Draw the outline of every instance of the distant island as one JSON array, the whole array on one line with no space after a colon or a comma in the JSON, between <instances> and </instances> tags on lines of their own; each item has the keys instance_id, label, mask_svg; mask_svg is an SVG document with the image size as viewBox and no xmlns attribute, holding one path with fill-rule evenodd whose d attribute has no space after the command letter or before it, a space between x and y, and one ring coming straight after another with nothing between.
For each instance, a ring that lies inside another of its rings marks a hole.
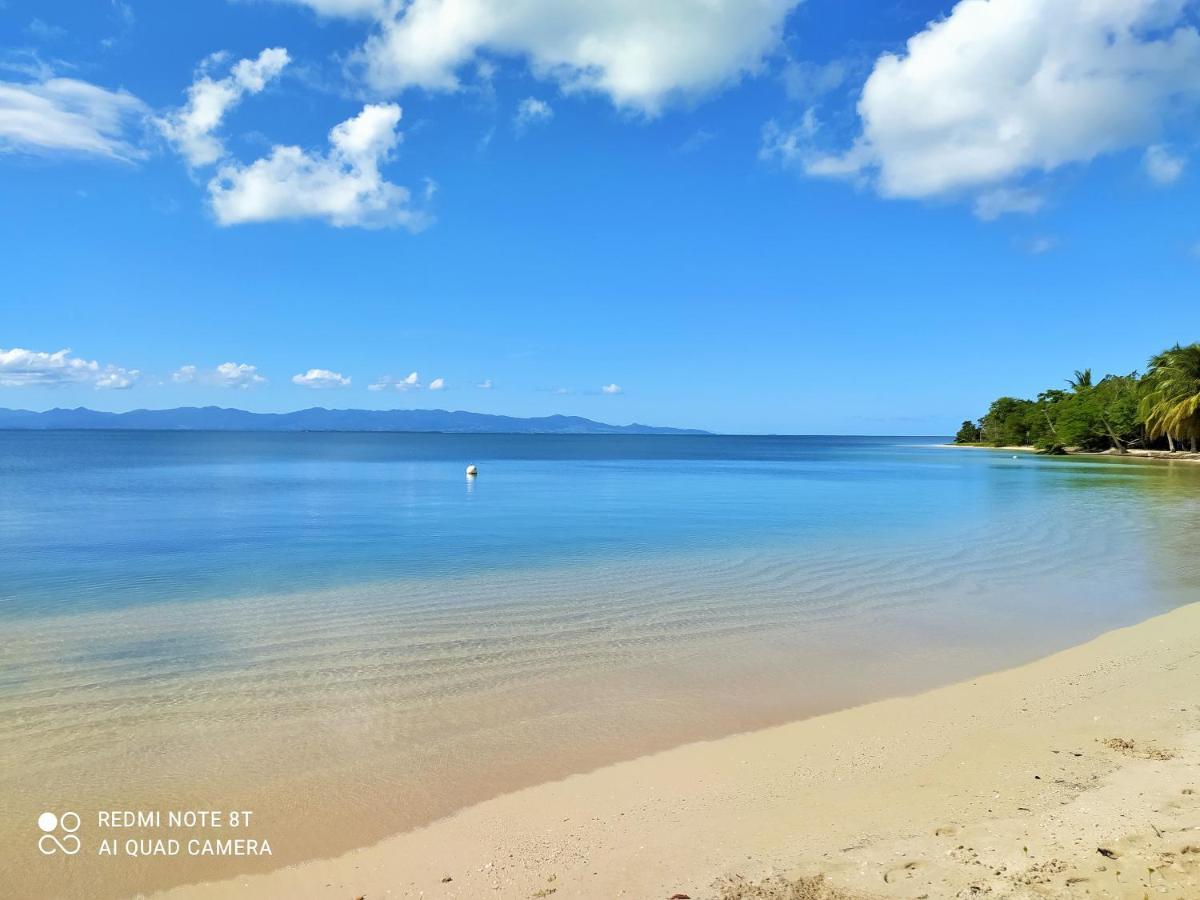
<instances>
[{"instance_id":1,"label":"distant island","mask_svg":"<svg viewBox=\"0 0 1200 900\"><path fill-rule=\"evenodd\" d=\"M144 430L292 432L313 431L376 432L433 432L456 433L698 435L710 434L705 431L638 424L614 425L575 416L556 415L528 418L436 409L428 410L378 410L310 408L286 413L256 413L238 409L209 406L158 410L140 409L122 413L102 412L81 407L73 409L57 408L42 412L0 408L0 430Z\"/></svg>"},{"instance_id":2,"label":"distant island","mask_svg":"<svg viewBox=\"0 0 1200 900\"><path fill-rule=\"evenodd\" d=\"M1065 382L1066 388L1048 388L1032 400L1007 396L996 399L978 422L964 421L956 436L956 443L969 445L1028 446L1053 455L1071 451L1128 453L1132 451L1153 454L1160 450L1172 454L1185 449L1194 455L1200 448L1200 343L1177 344L1151 357L1146 373L1110 374L1096 381L1090 369L1077 370Z\"/></svg>"}]
</instances>

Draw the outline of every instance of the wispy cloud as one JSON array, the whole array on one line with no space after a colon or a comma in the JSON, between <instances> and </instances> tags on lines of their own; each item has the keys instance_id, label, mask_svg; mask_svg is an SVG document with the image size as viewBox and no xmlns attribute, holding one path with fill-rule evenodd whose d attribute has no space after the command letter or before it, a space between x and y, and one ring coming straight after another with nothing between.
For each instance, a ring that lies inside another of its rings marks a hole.
<instances>
[{"instance_id":1,"label":"wispy cloud","mask_svg":"<svg viewBox=\"0 0 1200 900\"><path fill-rule=\"evenodd\" d=\"M715 137L714 132L702 128L696 130L685 140L680 145L678 149L680 153L687 154L694 153L712 141Z\"/></svg>"},{"instance_id":2,"label":"wispy cloud","mask_svg":"<svg viewBox=\"0 0 1200 900\"><path fill-rule=\"evenodd\" d=\"M1057 249L1060 243L1057 238L1050 236L1038 236L1027 241L1025 245L1026 251L1032 255L1042 255Z\"/></svg>"},{"instance_id":3,"label":"wispy cloud","mask_svg":"<svg viewBox=\"0 0 1200 900\"><path fill-rule=\"evenodd\" d=\"M1143 156L1143 167L1148 177L1155 183L1159 185L1167 185L1172 184L1180 178L1186 166L1186 158L1173 152L1166 145L1156 144L1147 148Z\"/></svg>"},{"instance_id":4,"label":"wispy cloud","mask_svg":"<svg viewBox=\"0 0 1200 900\"><path fill-rule=\"evenodd\" d=\"M554 116L553 108L546 102L531 96L523 99L518 103L516 112L514 116L514 126L519 133L523 132L532 125L548 123Z\"/></svg>"},{"instance_id":5,"label":"wispy cloud","mask_svg":"<svg viewBox=\"0 0 1200 900\"><path fill-rule=\"evenodd\" d=\"M39 18L33 18L25 28L26 33L37 40L44 41L54 41L65 37L67 33L65 29L60 26L49 23Z\"/></svg>"},{"instance_id":6,"label":"wispy cloud","mask_svg":"<svg viewBox=\"0 0 1200 900\"><path fill-rule=\"evenodd\" d=\"M998 188L979 195L976 199L973 208L975 216L984 221L992 221L1006 214L1033 214L1044 206L1044 199L1033 191L1021 188Z\"/></svg>"},{"instance_id":7,"label":"wispy cloud","mask_svg":"<svg viewBox=\"0 0 1200 900\"><path fill-rule=\"evenodd\" d=\"M414 371L408 375L400 378L389 375L382 376L368 386L368 390L373 391L395 390L403 392L418 390L422 388L418 373Z\"/></svg>"},{"instance_id":8,"label":"wispy cloud","mask_svg":"<svg viewBox=\"0 0 1200 900\"><path fill-rule=\"evenodd\" d=\"M267 382L267 378L259 374L256 366L248 364L225 362L211 369L200 370L196 365L183 365L171 375L171 380L177 384L194 383L202 385L245 390Z\"/></svg>"},{"instance_id":9,"label":"wispy cloud","mask_svg":"<svg viewBox=\"0 0 1200 900\"><path fill-rule=\"evenodd\" d=\"M33 154L74 153L128 161L144 157L144 151L134 142L134 133L148 111L142 101L124 90L111 91L78 79L49 77L42 80L24 83L0 81L0 151L10 150Z\"/></svg>"}]
</instances>

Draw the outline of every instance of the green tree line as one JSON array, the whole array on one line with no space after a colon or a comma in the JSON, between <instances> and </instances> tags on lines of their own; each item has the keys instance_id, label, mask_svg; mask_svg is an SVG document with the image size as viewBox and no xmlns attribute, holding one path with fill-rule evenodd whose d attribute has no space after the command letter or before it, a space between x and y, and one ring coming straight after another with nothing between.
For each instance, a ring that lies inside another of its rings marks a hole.
<instances>
[{"instance_id":1,"label":"green tree line","mask_svg":"<svg viewBox=\"0 0 1200 900\"><path fill-rule=\"evenodd\" d=\"M1090 369L1078 370L1065 383L1065 387L1045 390L1034 399L999 397L978 422L965 421L955 438L957 443L980 443L995 446L1034 446L1046 452L1064 452L1069 448L1091 451L1114 449L1122 453L1133 447L1196 451L1200 437L1200 342L1184 346L1178 344L1152 357L1145 374L1108 375L1096 381Z\"/></svg>"}]
</instances>

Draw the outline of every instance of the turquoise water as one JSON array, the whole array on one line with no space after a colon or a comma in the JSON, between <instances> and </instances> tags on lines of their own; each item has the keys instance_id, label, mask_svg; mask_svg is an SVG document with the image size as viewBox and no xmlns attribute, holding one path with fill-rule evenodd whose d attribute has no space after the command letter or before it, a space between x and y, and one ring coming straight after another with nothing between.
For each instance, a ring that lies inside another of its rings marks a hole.
<instances>
[{"instance_id":1,"label":"turquoise water","mask_svg":"<svg viewBox=\"0 0 1200 900\"><path fill-rule=\"evenodd\" d=\"M597 436L0 432L0 792L20 815L0 823L0 839L17 838L51 791L79 807L217 804L257 809L278 848L273 865L352 848L506 790L646 752L951 681L1035 657L1200 597L1200 466L1102 458L1055 458L939 446L940 438ZM51 886L53 895L99 896L231 873L212 860L201 863L73 870L78 881Z\"/></svg>"},{"instance_id":2,"label":"turquoise water","mask_svg":"<svg viewBox=\"0 0 1200 900\"><path fill-rule=\"evenodd\" d=\"M989 467L928 451L929 439L328 434L28 433L0 433L0 468L7 486L0 507L0 538L7 549L0 561L3 610L13 614L81 610L149 602L332 586L360 581L439 576L624 559L666 551L690 552L791 541L812 542L834 534L861 538L967 520L998 480ZM463 474L467 462L480 465L484 476L469 483ZM1020 472L1008 476L1009 490L1019 489Z\"/></svg>"},{"instance_id":3,"label":"turquoise water","mask_svg":"<svg viewBox=\"0 0 1200 900\"><path fill-rule=\"evenodd\" d=\"M1040 458L931 447L934 438L591 436L0 432L0 616L37 615L169 601L329 587L368 581L439 577L646 558L662 553L702 553L771 545L791 554L811 548L940 537L950 541L1058 521L1064 531L1114 527L1114 516L1169 523L1168 511L1145 506L1174 480L1191 483L1186 470L1169 477L1159 466ZM483 475L472 482L462 475L467 462L479 464Z\"/></svg>"}]
</instances>

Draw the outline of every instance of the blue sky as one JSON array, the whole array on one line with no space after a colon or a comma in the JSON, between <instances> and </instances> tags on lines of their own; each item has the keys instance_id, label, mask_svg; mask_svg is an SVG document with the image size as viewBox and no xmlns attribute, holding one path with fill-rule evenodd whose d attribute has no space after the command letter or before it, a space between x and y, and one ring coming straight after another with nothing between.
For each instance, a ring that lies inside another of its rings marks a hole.
<instances>
[{"instance_id":1,"label":"blue sky","mask_svg":"<svg viewBox=\"0 0 1200 900\"><path fill-rule=\"evenodd\" d=\"M0 253L0 407L85 406L106 410L215 404L270 411L310 406L465 409L520 415L561 413L742 432L947 433L1000 393L1033 394L1079 368L1127 372L1166 344L1200 338L1200 227L1194 166L1200 51L1195 5L1184 0L1004 0L883 4L858 0L679 0L673 4L475 0L251 0L157 3L0 0Z\"/></svg>"}]
</instances>

